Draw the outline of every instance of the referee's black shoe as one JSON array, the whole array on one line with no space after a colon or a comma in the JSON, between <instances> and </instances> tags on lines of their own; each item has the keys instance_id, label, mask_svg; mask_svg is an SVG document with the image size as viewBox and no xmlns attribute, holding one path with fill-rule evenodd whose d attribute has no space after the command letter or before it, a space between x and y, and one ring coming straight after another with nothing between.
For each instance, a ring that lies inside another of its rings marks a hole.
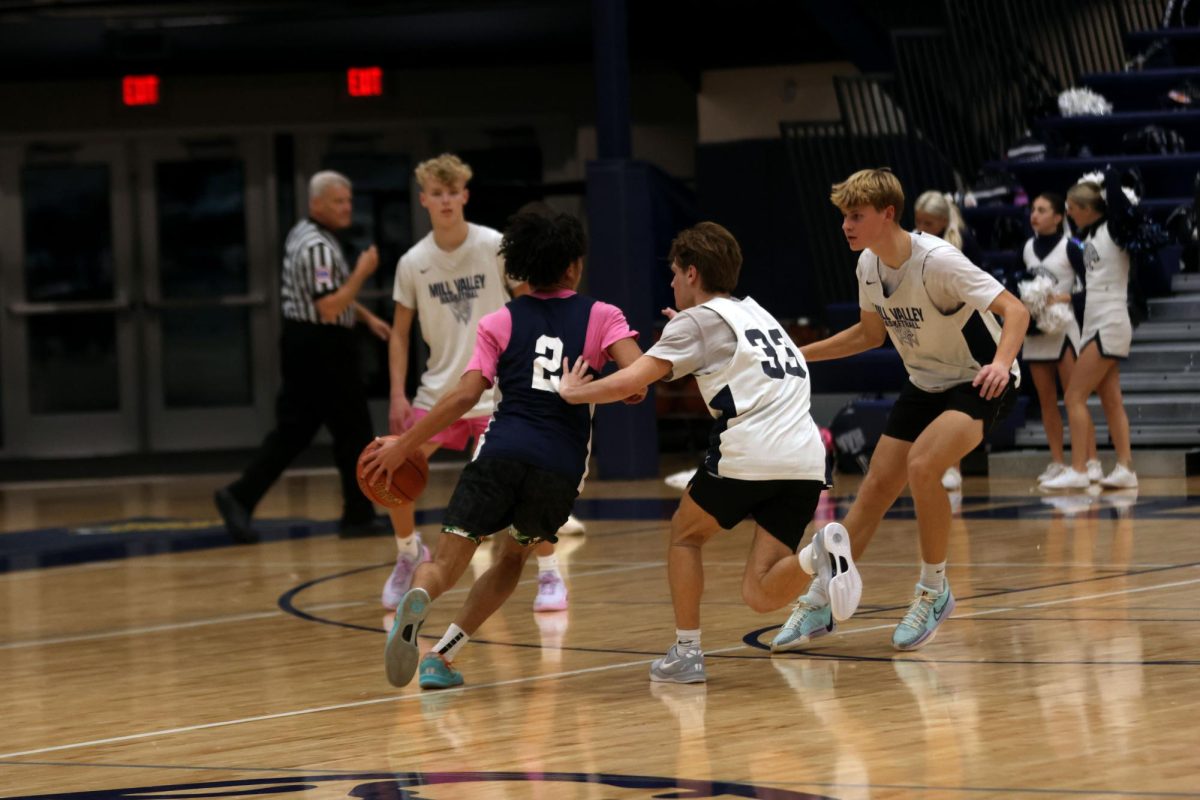
<instances>
[{"instance_id":1,"label":"referee's black shoe","mask_svg":"<svg viewBox=\"0 0 1200 800\"><path fill-rule=\"evenodd\" d=\"M258 538L250 526L250 512L226 487L218 490L214 493L214 501L229 534L238 543L248 544L257 542Z\"/></svg>"},{"instance_id":2,"label":"referee's black shoe","mask_svg":"<svg viewBox=\"0 0 1200 800\"><path fill-rule=\"evenodd\" d=\"M392 527L389 520L377 516L367 520L359 522L349 522L344 520L339 523L338 538L359 538L394 535Z\"/></svg>"}]
</instances>

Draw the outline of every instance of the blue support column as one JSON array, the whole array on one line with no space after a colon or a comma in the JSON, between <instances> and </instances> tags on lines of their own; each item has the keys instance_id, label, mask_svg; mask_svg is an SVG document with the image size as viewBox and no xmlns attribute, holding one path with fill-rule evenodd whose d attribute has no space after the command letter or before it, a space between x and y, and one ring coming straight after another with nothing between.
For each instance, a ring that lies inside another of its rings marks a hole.
<instances>
[{"instance_id":1,"label":"blue support column","mask_svg":"<svg viewBox=\"0 0 1200 800\"><path fill-rule=\"evenodd\" d=\"M630 161L631 142L626 0L593 0L594 54L597 105L596 124L599 159L587 165L587 195L589 230L588 293L623 309L632 327L640 332L642 349L648 348L654 320L652 278L657 262L654 247L650 167ZM593 450L601 479L625 479L653 477L658 475L657 423L653 392L640 406L614 404L597 408Z\"/></svg>"}]
</instances>

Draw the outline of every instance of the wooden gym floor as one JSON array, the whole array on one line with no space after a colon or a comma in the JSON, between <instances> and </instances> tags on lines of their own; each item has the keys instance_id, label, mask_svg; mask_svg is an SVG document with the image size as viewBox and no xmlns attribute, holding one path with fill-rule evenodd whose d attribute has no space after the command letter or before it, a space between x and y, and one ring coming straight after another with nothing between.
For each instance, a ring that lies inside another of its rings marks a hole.
<instances>
[{"instance_id":1,"label":"wooden gym floor","mask_svg":"<svg viewBox=\"0 0 1200 800\"><path fill-rule=\"evenodd\" d=\"M517 593L458 658L467 685L442 693L389 687L380 662L386 621L377 596L395 553L390 539L340 540L330 534L339 501L331 472L290 475L259 509L267 542L228 547L209 501L222 476L0 487L0 719L0 797L7 798L527 798L757 797L766 798L1200 797L1200 481L1145 480L1140 492L1046 498L1025 482L969 479L953 526L949 575L959 606L932 644L911 655L892 652L889 634L906 607L917 575L915 525L906 497L885 521L861 565L866 585L861 612L810 652L771 657L764 646L789 610L759 616L741 605L738 583L750 541L745 523L708 548L703 633L710 679L706 686L651 685L647 665L670 645L674 633L664 566L665 531L677 494L659 481L590 483L577 508L589 531L559 546L571 592L569 612L533 614L534 563ZM469 576L437 604L424 631L430 644L439 637L469 585ZM443 507L457 472L438 470L421 506L432 514ZM841 477L823 514L843 515L857 482Z\"/></svg>"}]
</instances>

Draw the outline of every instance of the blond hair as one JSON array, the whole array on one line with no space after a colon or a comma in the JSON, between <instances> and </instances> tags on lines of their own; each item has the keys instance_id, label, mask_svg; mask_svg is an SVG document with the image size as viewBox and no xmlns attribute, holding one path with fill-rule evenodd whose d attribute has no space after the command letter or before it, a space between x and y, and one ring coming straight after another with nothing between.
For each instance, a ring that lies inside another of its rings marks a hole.
<instances>
[{"instance_id":1,"label":"blond hair","mask_svg":"<svg viewBox=\"0 0 1200 800\"><path fill-rule=\"evenodd\" d=\"M914 203L914 210L930 214L935 217L946 220L946 229L940 234L941 238L961 250L963 243L963 230L965 223L957 206L950 195L932 189L921 194Z\"/></svg>"},{"instance_id":2,"label":"blond hair","mask_svg":"<svg viewBox=\"0 0 1200 800\"><path fill-rule=\"evenodd\" d=\"M1106 204L1102 187L1097 183L1090 181L1080 181L1070 188L1067 193L1067 199L1076 205L1091 209L1102 214L1106 212Z\"/></svg>"},{"instance_id":3,"label":"blond hair","mask_svg":"<svg viewBox=\"0 0 1200 800\"><path fill-rule=\"evenodd\" d=\"M905 201L903 189L898 179L887 167L861 170L853 174L843 182L833 185L830 199L834 205L844 212L868 204L880 212L889 206L894 207L896 220L903 214Z\"/></svg>"},{"instance_id":4,"label":"blond hair","mask_svg":"<svg viewBox=\"0 0 1200 800\"><path fill-rule=\"evenodd\" d=\"M436 181L450 187L457 186L464 186L469 182L473 175L472 169L457 156L449 153L444 153L436 157L426 160L418 164L414 171L418 183L423 191L430 182Z\"/></svg>"}]
</instances>

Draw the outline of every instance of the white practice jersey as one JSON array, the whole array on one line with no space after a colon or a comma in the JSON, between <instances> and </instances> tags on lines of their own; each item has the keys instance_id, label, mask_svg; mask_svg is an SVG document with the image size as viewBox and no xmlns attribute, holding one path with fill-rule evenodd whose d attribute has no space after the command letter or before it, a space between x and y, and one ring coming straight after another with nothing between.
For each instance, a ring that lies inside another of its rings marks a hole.
<instances>
[{"instance_id":1,"label":"white practice jersey","mask_svg":"<svg viewBox=\"0 0 1200 800\"><path fill-rule=\"evenodd\" d=\"M469 224L468 237L451 253L438 248L431 232L402 255L396 272L393 299L403 306L415 310L423 339L431 351L413 406L429 410L442 395L458 383L473 353L478 322L485 315L501 308L509 299L503 261L498 252L502 234L487 227ZM495 389L488 389L465 417L489 416L495 408Z\"/></svg>"},{"instance_id":2,"label":"white practice jersey","mask_svg":"<svg viewBox=\"0 0 1200 800\"><path fill-rule=\"evenodd\" d=\"M936 237L925 235L913 235L912 255L898 271L885 266L871 250L864 250L858 264L860 306L880 316L913 384L926 392L941 392L963 383L971 383L983 365L993 362L1002 327L994 315L986 309L1003 290L999 282L966 259L958 249ZM940 304L935 304L926 285L927 273L943 292ZM1013 385L1019 385L1019 370L1015 359L1012 365ZM889 294L885 296L885 284L898 280Z\"/></svg>"},{"instance_id":3,"label":"white practice jersey","mask_svg":"<svg viewBox=\"0 0 1200 800\"><path fill-rule=\"evenodd\" d=\"M718 313L735 333L737 341L734 355L722 368L695 376L702 395L716 420L704 466L711 474L743 480L826 480L825 453L818 427L810 415L810 387L805 360L780 323L749 297L741 299L715 298L701 305Z\"/></svg>"}]
</instances>

